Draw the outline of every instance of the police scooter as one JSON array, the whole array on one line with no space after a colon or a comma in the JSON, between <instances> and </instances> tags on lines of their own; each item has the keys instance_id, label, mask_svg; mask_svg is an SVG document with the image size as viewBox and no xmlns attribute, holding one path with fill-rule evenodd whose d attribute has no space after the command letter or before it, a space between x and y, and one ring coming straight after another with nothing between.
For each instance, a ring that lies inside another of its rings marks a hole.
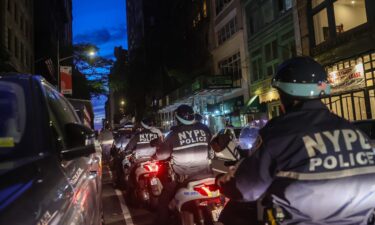
<instances>
[{"instance_id":1,"label":"police scooter","mask_svg":"<svg viewBox=\"0 0 375 225\"><path fill-rule=\"evenodd\" d=\"M174 211L179 218L181 225L192 225L196 224L203 225L210 225L215 224L218 220L220 213L224 206L224 200L221 195L219 188L215 183L215 178L211 177L201 179L193 180L182 186L178 189L175 195L173 200L169 203L169 208Z\"/></svg>"},{"instance_id":2,"label":"police scooter","mask_svg":"<svg viewBox=\"0 0 375 225\"><path fill-rule=\"evenodd\" d=\"M252 153L250 149L251 149L257 145L256 141L258 136L259 127L249 126L242 129L237 146L235 138L230 132L225 132L221 134L214 136L210 144L215 153L219 157L224 154L228 160L224 162L224 166L225 166L230 170L234 170L238 162L243 158ZM260 225L263 218L259 215L257 202L238 202L229 200L226 204L219 218L220 223L235 225L240 224L249 224ZM271 223L269 224L275 225L275 223Z\"/></svg>"}]
</instances>

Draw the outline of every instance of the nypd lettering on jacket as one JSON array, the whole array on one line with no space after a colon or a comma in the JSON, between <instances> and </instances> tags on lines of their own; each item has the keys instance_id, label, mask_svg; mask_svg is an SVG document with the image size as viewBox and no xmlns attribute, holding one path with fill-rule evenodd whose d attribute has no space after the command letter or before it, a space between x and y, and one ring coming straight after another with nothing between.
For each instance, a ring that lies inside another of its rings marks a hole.
<instances>
[{"instance_id":1,"label":"nypd lettering on jacket","mask_svg":"<svg viewBox=\"0 0 375 225\"><path fill-rule=\"evenodd\" d=\"M140 133L139 136L139 142L144 143L148 143L157 138L158 138L158 135L155 133Z\"/></svg>"},{"instance_id":2,"label":"nypd lettering on jacket","mask_svg":"<svg viewBox=\"0 0 375 225\"><path fill-rule=\"evenodd\" d=\"M181 146L186 145L188 145L201 142L207 142L207 138L206 133L204 130L200 129L196 129L192 130L188 130L182 131L178 133L179 142Z\"/></svg>"},{"instance_id":3,"label":"nypd lettering on jacket","mask_svg":"<svg viewBox=\"0 0 375 225\"><path fill-rule=\"evenodd\" d=\"M319 132L312 135L306 135L302 137L307 153L310 159L309 170L311 172L325 170L337 170L365 166L371 166L375 164L374 159L374 153L370 144L361 131L350 129L338 129L338 130Z\"/></svg>"}]
</instances>

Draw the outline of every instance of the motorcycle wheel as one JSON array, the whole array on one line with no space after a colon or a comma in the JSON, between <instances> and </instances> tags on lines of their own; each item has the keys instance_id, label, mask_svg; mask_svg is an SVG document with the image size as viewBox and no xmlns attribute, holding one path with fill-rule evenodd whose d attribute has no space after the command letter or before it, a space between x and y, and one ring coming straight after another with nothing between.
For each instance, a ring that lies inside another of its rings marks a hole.
<instances>
[{"instance_id":1,"label":"motorcycle wheel","mask_svg":"<svg viewBox=\"0 0 375 225\"><path fill-rule=\"evenodd\" d=\"M193 213L192 213L188 211L181 211L180 214L181 225L192 225L196 224L194 222L194 217Z\"/></svg>"}]
</instances>

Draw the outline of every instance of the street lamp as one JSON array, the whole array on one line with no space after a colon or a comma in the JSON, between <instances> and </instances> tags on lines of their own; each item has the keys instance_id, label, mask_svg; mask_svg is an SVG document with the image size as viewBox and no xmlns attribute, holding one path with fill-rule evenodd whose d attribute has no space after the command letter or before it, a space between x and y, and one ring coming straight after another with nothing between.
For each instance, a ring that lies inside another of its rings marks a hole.
<instances>
[{"instance_id":1,"label":"street lamp","mask_svg":"<svg viewBox=\"0 0 375 225\"><path fill-rule=\"evenodd\" d=\"M125 105L125 101L123 100L119 103L123 106Z\"/></svg>"}]
</instances>

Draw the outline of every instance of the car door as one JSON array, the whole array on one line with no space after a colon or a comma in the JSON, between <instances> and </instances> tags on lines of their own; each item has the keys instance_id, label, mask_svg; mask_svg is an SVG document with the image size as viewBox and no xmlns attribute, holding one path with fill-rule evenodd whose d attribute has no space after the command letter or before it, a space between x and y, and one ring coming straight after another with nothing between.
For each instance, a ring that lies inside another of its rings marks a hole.
<instances>
[{"instance_id":1,"label":"car door","mask_svg":"<svg viewBox=\"0 0 375 225\"><path fill-rule=\"evenodd\" d=\"M64 224L99 224L101 219L100 208L100 204L98 196L97 175L93 170L92 164L97 162L95 155L89 155L91 156L78 158L68 161L61 159L61 168L64 172L69 183L73 189L73 193L70 199L68 199L67 207L62 214L59 223ZM61 149L66 148L65 139L65 132L64 128L67 123L81 123L73 108L67 100L59 93L47 84L44 84L45 94L49 108L49 112L52 122L53 131L58 137L61 143Z\"/></svg>"}]
</instances>

